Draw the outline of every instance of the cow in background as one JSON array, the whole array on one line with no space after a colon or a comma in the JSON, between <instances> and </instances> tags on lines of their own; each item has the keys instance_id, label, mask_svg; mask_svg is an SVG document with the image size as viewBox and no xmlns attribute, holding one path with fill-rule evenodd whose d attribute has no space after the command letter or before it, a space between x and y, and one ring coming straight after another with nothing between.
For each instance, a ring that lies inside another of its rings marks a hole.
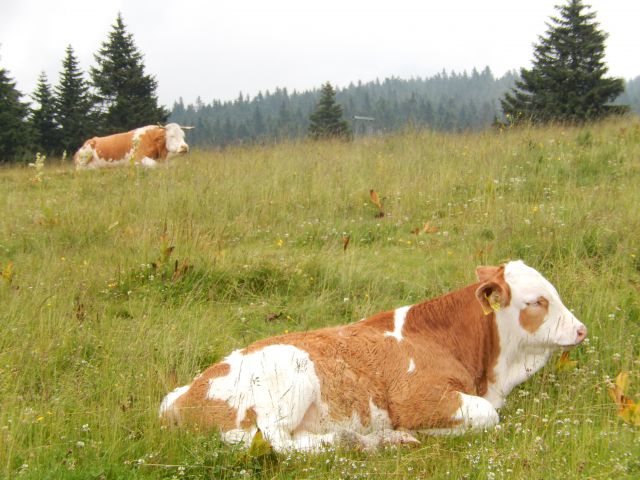
<instances>
[{"instance_id":1,"label":"cow in background","mask_svg":"<svg viewBox=\"0 0 640 480\"><path fill-rule=\"evenodd\" d=\"M127 132L115 134L103 137L95 137L86 141L74 156L74 163L77 169L92 169L132 164L155 168L158 162L164 161L170 156L187 153L190 149L184 138L184 131L194 127L182 127L175 123L170 123L163 127L151 125L138 128Z\"/></svg>"}]
</instances>

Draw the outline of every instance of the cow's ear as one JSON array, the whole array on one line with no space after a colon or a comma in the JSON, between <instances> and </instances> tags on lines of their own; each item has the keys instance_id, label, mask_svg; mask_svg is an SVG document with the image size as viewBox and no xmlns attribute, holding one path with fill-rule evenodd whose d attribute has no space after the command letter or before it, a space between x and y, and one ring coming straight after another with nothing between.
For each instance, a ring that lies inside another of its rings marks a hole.
<instances>
[{"instance_id":1,"label":"cow's ear","mask_svg":"<svg viewBox=\"0 0 640 480\"><path fill-rule=\"evenodd\" d=\"M487 315L494 311L496 312L508 306L510 302L510 291L508 285L498 277L494 280L483 283L476 291L476 296L482 308L485 315Z\"/></svg>"},{"instance_id":2,"label":"cow's ear","mask_svg":"<svg viewBox=\"0 0 640 480\"><path fill-rule=\"evenodd\" d=\"M497 276L500 271L504 267L488 266L478 266L476 269L476 275L479 281L485 282Z\"/></svg>"}]
</instances>

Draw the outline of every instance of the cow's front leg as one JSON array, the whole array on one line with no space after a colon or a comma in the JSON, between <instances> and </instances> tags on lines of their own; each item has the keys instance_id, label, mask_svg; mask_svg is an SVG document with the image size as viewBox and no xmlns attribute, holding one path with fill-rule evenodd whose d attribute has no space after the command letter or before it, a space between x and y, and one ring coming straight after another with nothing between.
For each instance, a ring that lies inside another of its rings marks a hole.
<instances>
[{"instance_id":1,"label":"cow's front leg","mask_svg":"<svg viewBox=\"0 0 640 480\"><path fill-rule=\"evenodd\" d=\"M411 433L404 431L385 429L367 434L361 434L351 430L341 430L336 436L336 443L346 448L360 449L366 451L374 451L383 445L394 446L406 445L415 446L420 445L420 441L415 438Z\"/></svg>"},{"instance_id":2,"label":"cow's front leg","mask_svg":"<svg viewBox=\"0 0 640 480\"><path fill-rule=\"evenodd\" d=\"M296 451L316 452L321 451L325 448L333 446L337 443L337 433L315 434L307 432L297 432L293 435L289 432L277 426L272 426L264 430L263 434L266 440L269 441L274 450L278 452Z\"/></svg>"},{"instance_id":3,"label":"cow's front leg","mask_svg":"<svg viewBox=\"0 0 640 480\"><path fill-rule=\"evenodd\" d=\"M422 432L432 435L458 435L470 431L480 431L492 428L499 423L499 416L496 410L490 402L481 397L462 393L458 393L461 402L460 406L454 413L451 420L458 424L449 428L429 429Z\"/></svg>"},{"instance_id":4,"label":"cow's front leg","mask_svg":"<svg viewBox=\"0 0 640 480\"><path fill-rule=\"evenodd\" d=\"M154 168L156 167L158 163L154 160L148 157L144 157L140 162L142 166L149 168Z\"/></svg>"}]
</instances>

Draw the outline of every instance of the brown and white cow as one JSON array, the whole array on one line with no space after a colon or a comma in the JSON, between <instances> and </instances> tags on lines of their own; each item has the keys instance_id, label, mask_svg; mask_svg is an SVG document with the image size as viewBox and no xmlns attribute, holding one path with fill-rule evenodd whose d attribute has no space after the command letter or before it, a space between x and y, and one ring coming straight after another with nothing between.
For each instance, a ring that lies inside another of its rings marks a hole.
<instances>
[{"instance_id":1,"label":"brown and white cow","mask_svg":"<svg viewBox=\"0 0 640 480\"><path fill-rule=\"evenodd\" d=\"M156 166L158 161L164 161L171 155L187 153L189 148L184 139L184 129L189 129L194 127L182 127L175 123L170 123L163 127L151 125L135 129L128 132L119 133L103 137L95 137L86 141L73 157L77 169L91 169L115 166L135 164L150 167Z\"/></svg>"},{"instance_id":2,"label":"brown and white cow","mask_svg":"<svg viewBox=\"0 0 640 480\"><path fill-rule=\"evenodd\" d=\"M224 441L249 443L259 428L276 450L314 450L344 441L363 448L373 448L384 443L418 443L410 431L426 431L433 434L454 434L493 427L499 420L497 412L512 389L543 367L553 352L580 344L586 336L587 329L563 304L555 288L538 272L521 261L513 261L499 267L478 267L477 272L479 282L432 300L377 314L353 324L307 332L292 333L259 341L242 350L236 350L220 362L210 367L189 385L178 388L165 397L160 408L160 416L169 423L221 429Z\"/></svg>"}]
</instances>

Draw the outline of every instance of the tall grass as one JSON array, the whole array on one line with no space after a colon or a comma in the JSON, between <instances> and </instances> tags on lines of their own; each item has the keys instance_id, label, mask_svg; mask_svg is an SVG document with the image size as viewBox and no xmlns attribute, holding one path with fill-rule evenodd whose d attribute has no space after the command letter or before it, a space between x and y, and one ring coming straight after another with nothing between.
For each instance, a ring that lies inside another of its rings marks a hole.
<instances>
[{"instance_id":1,"label":"tall grass","mask_svg":"<svg viewBox=\"0 0 640 480\"><path fill-rule=\"evenodd\" d=\"M640 431L620 421L606 393L607 382L623 369L631 371L631 393L640 391L640 122L627 119L577 128L558 127L458 135L420 132L362 139L351 143L290 143L273 146L196 152L157 170L128 169L75 173L69 164L46 165L37 183L30 168L0 168L0 269L6 269L0 284L0 476L8 478L380 478L636 478L640 477ZM297 454L259 458L220 443L217 434L162 429L156 416L163 395L238 347L265 336L350 322L374 313L438 295L474 281L474 267L519 258L541 271L557 286L565 302L590 329L589 341L571 354L579 366L570 372L555 371L554 361L511 395L496 431L453 438L423 437L420 449L385 449L376 454L336 450L313 456ZM381 196L386 217L380 218L368 195L371 188ZM438 232L415 234L427 222Z\"/></svg>"}]
</instances>

